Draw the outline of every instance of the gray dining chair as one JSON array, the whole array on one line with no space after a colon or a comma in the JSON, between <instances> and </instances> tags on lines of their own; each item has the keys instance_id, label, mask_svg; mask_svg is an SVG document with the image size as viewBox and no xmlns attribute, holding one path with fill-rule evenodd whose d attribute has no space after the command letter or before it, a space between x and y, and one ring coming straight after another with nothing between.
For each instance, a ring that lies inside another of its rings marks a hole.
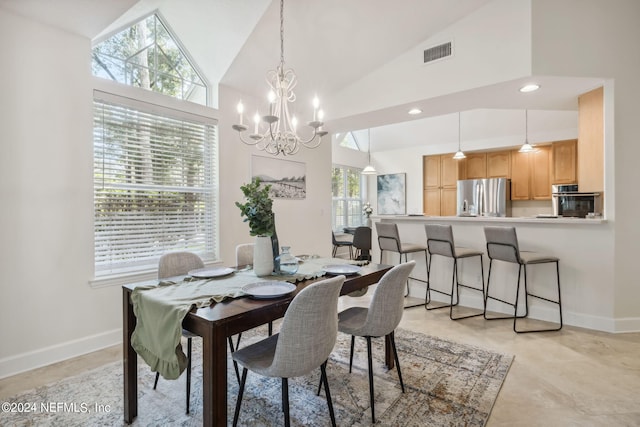
<instances>
[{"instance_id":1,"label":"gray dining chair","mask_svg":"<svg viewBox=\"0 0 640 427\"><path fill-rule=\"evenodd\" d=\"M376 222L375 224L380 254L380 264L383 260L384 251L395 252L399 253L399 263L402 263L404 257L405 262L408 261L408 254L422 252L425 258L425 269L428 268L428 263L427 246L417 243L403 242L400 237L398 227L396 223ZM412 303L405 305L405 308L410 308L424 305L424 303L420 298L419 303ZM408 277L406 284L407 291L406 296L409 297L410 293ZM414 277L410 277L410 279L421 282L426 283L425 280Z\"/></svg>"},{"instance_id":2,"label":"gray dining chair","mask_svg":"<svg viewBox=\"0 0 640 427\"><path fill-rule=\"evenodd\" d=\"M425 308L429 310L445 308L449 308L449 316L451 320L457 320L484 315L484 310L478 313L454 317L453 312L453 307L458 305L460 300L460 287L482 292L483 309L484 308L485 294L483 265L482 258L484 253L470 248L458 247L455 244L451 225L437 224L425 224L428 251L430 255L427 270L427 286L425 300ZM450 293L446 291L434 289L431 279L433 273L432 266L432 262L435 256L453 259L452 270L451 289ZM465 259L468 259L477 257L480 263L480 287L476 287L469 284L460 283L458 267L460 262ZM431 300L431 291L439 293L450 297L450 303L433 307L428 307Z\"/></svg>"},{"instance_id":3,"label":"gray dining chair","mask_svg":"<svg viewBox=\"0 0 640 427\"><path fill-rule=\"evenodd\" d=\"M333 243L332 257L335 258L338 250L341 247L347 247L349 251L349 259L353 259L353 242L350 240L340 240L336 239L335 233L332 231L332 245Z\"/></svg>"},{"instance_id":4,"label":"gray dining chair","mask_svg":"<svg viewBox=\"0 0 640 427\"><path fill-rule=\"evenodd\" d=\"M559 265L559 259L555 256L529 251L520 251L515 227L499 226L486 226L484 230L486 239L487 254L490 259L490 263L487 281L485 300L484 317L487 320L513 319L513 331L519 333L557 331L563 327ZM557 327L538 329L521 330L517 328L517 320L527 317L529 312L528 303L530 296L554 304L558 306L559 323ZM515 298L514 302L507 301L489 294L493 261L501 261L518 265L518 271ZM528 287L527 266L554 263L556 275L557 293L557 300L530 293ZM487 317L487 304L489 299L494 300L514 307L514 316ZM524 271L524 285L525 313L518 316L518 306L521 277Z\"/></svg>"},{"instance_id":5,"label":"gray dining chair","mask_svg":"<svg viewBox=\"0 0 640 427\"><path fill-rule=\"evenodd\" d=\"M353 240L353 246L355 250L354 257L357 260L371 260L371 252L372 247L371 242L372 231L370 227L364 226L360 226L355 229Z\"/></svg>"},{"instance_id":6,"label":"gray dining chair","mask_svg":"<svg viewBox=\"0 0 640 427\"><path fill-rule=\"evenodd\" d=\"M336 341L338 320L337 311L338 298L345 279L342 275L310 284L294 297L285 314L279 333L236 351L232 356L234 361L243 366L242 374L232 426L237 426L247 375L247 370L251 370L264 376L282 378L282 408L285 419L285 426L290 426L288 383L289 378L305 375L320 366L321 380L324 385L332 426L336 425L332 402L326 372L326 363Z\"/></svg>"},{"instance_id":7,"label":"gray dining chair","mask_svg":"<svg viewBox=\"0 0 640 427\"><path fill-rule=\"evenodd\" d=\"M200 257L194 253L186 251L164 253L159 260L158 269L158 279L161 280L174 277L187 275L189 271L201 268L204 268L204 263ZM183 328L182 334L187 340L187 357L186 380L186 415L190 412L191 371L192 361L192 339L199 336ZM157 386L160 374L156 372L153 388L155 390ZM235 350L230 336L228 340L231 351ZM239 381L239 371L236 363L234 366Z\"/></svg>"},{"instance_id":8,"label":"gray dining chair","mask_svg":"<svg viewBox=\"0 0 640 427\"><path fill-rule=\"evenodd\" d=\"M372 357L371 338L388 336L390 341L401 387L403 394L405 391L394 334L395 330L402 318L404 310L403 301L404 297L403 292L404 285L416 262L412 260L396 266L383 275L377 285L368 308L364 307L351 307L339 313L338 318L338 331L352 335L351 343L349 373L352 370L355 336L360 336L365 338L367 342L367 347L369 386L372 423L375 423L374 383Z\"/></svg>"},{"instance_id":9,"label":"gray dining chair","mask_svg":"<svg viewBox=\"0 0 640 427\"><path fill-rule=\"evenodd\" d=\"M255 244L253 243L247 243L243 244L236 245L236 266L238 267L245 266L253 264L253 255Z\"/></svg>"}]
</instances>

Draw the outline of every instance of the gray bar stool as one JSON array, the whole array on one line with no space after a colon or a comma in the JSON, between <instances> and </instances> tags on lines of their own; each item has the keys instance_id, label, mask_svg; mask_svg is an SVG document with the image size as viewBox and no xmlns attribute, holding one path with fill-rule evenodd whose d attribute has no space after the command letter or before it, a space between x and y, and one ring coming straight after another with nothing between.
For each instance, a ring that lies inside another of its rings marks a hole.
<instances>
[{"instance_id":1,"label":"gray bar stool","mask_svg":"<svg viewBox=\"0 0 640 427\"><path fill-rule=\"evenodd\" d=\"M559 271L559 258L528 251L520 251L515 228L491 226L484 228L486 238L487 252L490 259L490 265L488 275L485 302L485 309L484 318L488 320L513 319L513 330L518 333L557 331L561 329L563 324L562 317L561 295ZM492 263L495 260L518 264L518 273L515 302L509 302L489 295ZM555 328L522 330L517 330L517 319L528 317L528 297L532 297L558 305L559 317L559 326ZM557 286L558 298L554 300L530 293L527 287L527 265L555 263L556 267ZM487 317L487 303L489 298L514 307L514 315L505 317ZM520 291L521 274L524 270L525 315L518 315L517 310Z\"/></svg>"},{"instance_id":2,"label":"gray bar stool","mask_svg":"<svg viewBox=\"0 0 640 427\"><path fill-rule=\"evenodd\" d=\"M429 310L445 308L449 307L449 315L452 320L456 320L480 316L484 315L485 294L483 264L482 258L483 252L468 248L456 247L454 241L452 229L451 225L429 224L425 224L425 230L427 237L427 246L430 257L429 258L427 272L427 287L425 301L425 308ZM434 255L453 259L451 293L435 289L431 285L430 275L432 270L431 265ZM483 312L475 314L463 316L453 317L453 307L459 304L459 287L463 287L481 292L483 300ZM460 283L458 272L458 261L463 259L477 257L479 258L481 270L481 286L480 288ZM450 304L433 307L427 306L431 301L431 290L450 297ZM454 304L454 292L456 297Z\"/></svg>"},{"instance_id":3,"label":"gray bar stool","mask_svg":"<svg viewBox=\"0 0 640 427\"><path fill-rule=\"evenodd\" d=\"M424 252L425 258L425 265L428 269L427 254L427 247L423 245L412 243L402 242L399 235L397 224L393 223L386 223L376 222L375 224L378 237L378 242L380 250L380 263L382 263L383 254L385 250L399 253L399 262L402 263L402 255L406 263L408 260L407 254L411 253ZM405 305L406 308L421 306L425 303L420 298L418 303ZM407 290L405 297L409 297L409 281L408 279L406 284ZM408 278L414 280L426 283L426 281L413 277Z\"/></svg>"}]
</instances>

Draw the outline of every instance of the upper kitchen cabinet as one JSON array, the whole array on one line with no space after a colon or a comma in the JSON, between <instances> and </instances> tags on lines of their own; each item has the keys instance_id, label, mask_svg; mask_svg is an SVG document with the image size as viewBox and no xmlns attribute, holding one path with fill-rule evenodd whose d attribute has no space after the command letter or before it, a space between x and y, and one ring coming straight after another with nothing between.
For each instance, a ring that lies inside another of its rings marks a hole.
<instances>
[{"instance_id":1,"label":"upper kitchen cabinet","mask_svg":"<svg viewBox=\"0 0 640 427\"><path fill-rule=\"evenodd\" d=\"M603 103L603 89L602 87L586 93L578 97L578 143L577 148L579 155L577 159L577 180L580 191L589 192L598 192L604 190L604 150Z\"/></svg>"},{"instance_id":2,"label":"upper kitchen cabinet","mask_svg":"<svg viewBox=\"0 0 640 427\"><path fill-rule=\"evenodd\" d=\"M568 140L566 141L554 142L552 147L552 184L573 184L577 182L577 140Z\"/></svg>"},{"instance_id":3,"label":"upper kitchen cabinet","mask_svg":"<svg viewBox=\"0 0 640 427\"><path fill-rule=\"evenodd\" d=\"M466 171L465 179L477 179L486 178L486 170L487 160L486 153L468 153L464 160Z\"/></svg>"},{"instance_id":4,"label":"upper kitchen cabinet","mask_svg":"<svg viewBox=\"0 0 640 427\"><path fill-rule=\"evenodd\" d=\"M511 200L551 200L551 164L552 146L536 146L535 151L528 153L522 153L516 150L511 151Z\"/></svg>"},{"instance_id":5,"label":"upper kitchen cabinet","mask_svg":"<svg viewBox=\"0 0 640 427\"><path fill-rule=\"evenodd\" d=\"M458 176L458 162L453 158L453 154L442 154L444 155L423 156L423 182L424 186L423 205L423 211L426 215L443 216L452 216L456 215L457 182Z\"/></svg>"},{"instance_id":6,"label":"upper kitchen cabinet","mask_svg":"<svg viewBox=\"0 0 640 427\"><path fill-rule=\"evenodd\" d=\"M511 178L511 151L497 151L495 152L490 152L486 153L486 178Z\"/></svg>"}]
</instances>

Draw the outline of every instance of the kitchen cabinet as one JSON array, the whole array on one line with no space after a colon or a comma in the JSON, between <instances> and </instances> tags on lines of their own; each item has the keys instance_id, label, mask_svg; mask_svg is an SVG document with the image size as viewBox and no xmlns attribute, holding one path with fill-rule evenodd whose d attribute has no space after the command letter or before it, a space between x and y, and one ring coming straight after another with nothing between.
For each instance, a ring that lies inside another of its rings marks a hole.
<instances>
[{"instance_id":1,"label":"kitchen cabinet","mask_svg":"<svg viewBox=\"0 0 640 427\"><path fill-rule=\"evenodd\" d=\"M511 151L510 155L511 163L511 200L551 200L551 160L552 150L551 146L536 146L535 151L528 153L522 153L516 150Z\"/></svg>"},{"instance_id":2,"label":"kitchen cabinet","mask_svg":"<svg viewBox=\"0 0 640 427\"><path fill-rule=\"evenodd\" d=\"M577 181L580 191L591 192L604 191L604 158L603 87L578 96L578 138L577 149L579 154L577 164ZM630 163L636 159L629 159Z\"/></svg>"},{"instance_id":3,"label":"kitchen cabinet","mask_svg":"<svg viewBox=\"0 0 640 427\"><path fill-rule=\"evenodd\" d=\"M529 153L522 153L516 150L511 152L510 160L511 158L511 200L529 200L530 198L529 184L530 180Z\"/></svg>"},{"instance_id":4,"label":"kitchen cabinet","mask_svg":"<svg viewBox=\"0 0 640 427\"><path fill-rule=\"evenodd\" d=\"M423 200L423 211L426 215L441 216L451 216L456 215L458 167L458 163L453 157L453 153L449 154L426 156L423 157L423 185L424 189Z\"/></svg>"},{"instance_id":5,"label":"kitchen cabinet","mask_svg":"<svg viewBox=\"0 0 640 427\"><path fill-rule=\"evenodd\" d=\"M466 169L466 179L477 179L486 178L487 170L486 168L487 164L487 160L486 153L469 153L464 160L465 165Z\"/></svg>"},{"instance_id":6,"label":"kitchen cabinet","mask_svg":"<svg viewBox=\"0 0 640 427\"><path fill-rule=\"evenodd\" d=\"M568 140L566 141L554 142L552 147L552 184L573 184L577 182L577 140Z\"/></svg>"},{"instance_id":7,"label":"kitchen cabinet","mask_svg":"<svg viewBox=\"0 0 640 427\"><path fill-rule=\"evenodd\" d=\"M529 153L530 165L530 198L533 200L551 200L551 166L552 146L538 146L533 152Z\"/></svg>"},{"instance_id":8,"label":"kitchen cabinet","mask_svg":"<svg viewBox=\"0 0 640 427\"><path fill-rule=\"evenodd\" d=\"M510 161L511 152L507 150L507 151L486 152L486 178L510 178L511 174L511 159Z\"/></svg>"}]
</instances>

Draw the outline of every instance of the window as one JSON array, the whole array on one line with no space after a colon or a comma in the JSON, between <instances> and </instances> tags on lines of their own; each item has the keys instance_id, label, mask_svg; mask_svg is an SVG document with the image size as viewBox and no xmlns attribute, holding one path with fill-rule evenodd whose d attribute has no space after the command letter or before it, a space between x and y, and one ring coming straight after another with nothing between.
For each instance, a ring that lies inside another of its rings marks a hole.
<instances>
[{"instance_id":1,"label":"window","mask_svg":"<svg viewBox=\"0 0 640 427\"><path fill-rule=\"evenodd\" d=\"M198 253L205 259L214 259L217 255L217 211L216 207L217 159L216 122L212 119L141 102L101 92L94 91L94 201L95 265L96 277L156 268L158 259L163 253L173 250L188 250Z\"/></svg>"},{"instance_id":2,"label":"window","mask_svg":"<svg viewBox=\"0 0 640 427\"><path fill-rule=\"evenodd\" d=\"M334 165L332 172L333 218L333 229L340 232L345 227L354 227L364 225L365 220L362 211L363 180L361 174L361 169Z\"/></svg>"},{"instance_id":3,"label":"window","mask_svg":"<svg viewBox=\"0 0 640 427\"><path fill-rule=\"evenodd\" d=\"M207 88L185 50L171 33L158 15L153 14L98 44L92 50L92 70L94 75L128 85L154 91L180 99L207 105Z\"/></svg>"}]
</instances>

